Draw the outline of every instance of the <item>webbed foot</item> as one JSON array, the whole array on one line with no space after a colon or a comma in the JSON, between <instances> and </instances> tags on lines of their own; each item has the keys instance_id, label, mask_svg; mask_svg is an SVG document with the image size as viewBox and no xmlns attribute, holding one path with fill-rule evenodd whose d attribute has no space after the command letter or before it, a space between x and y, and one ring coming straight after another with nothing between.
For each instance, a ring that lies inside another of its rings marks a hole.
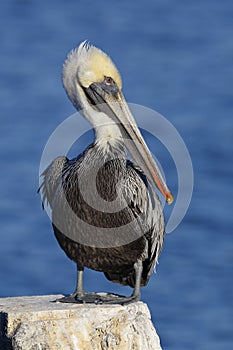
<instances>
[{"instance_id":1,"label":"webbed foot","mask_svg":"<svg viewBox=\"0 0 233 350\"><path fill-rule=\"evenodd\" d=\"M57 299L57 302L70 303L80 303L78 304L90 303L98 305L105 304L118 304L123 305L128 304L132 302L138 301L141 297L133 295L128 297L115 294L111 293L85 293L81 295L75 294L74 294Z\"/></svg>"}]
</instances>

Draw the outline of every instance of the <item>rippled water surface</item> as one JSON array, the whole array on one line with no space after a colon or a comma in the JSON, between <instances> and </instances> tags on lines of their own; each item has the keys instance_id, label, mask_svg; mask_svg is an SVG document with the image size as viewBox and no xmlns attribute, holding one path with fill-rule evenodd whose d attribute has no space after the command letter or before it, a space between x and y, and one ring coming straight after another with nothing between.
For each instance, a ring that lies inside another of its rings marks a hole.
<instances>
[{"instance_id":1,"label":"rippled water surface","mask_svg":"<svg viewBox=\"0 0 233 350\"><path fill-rule=\"evenodd\" d=\"M47 215L41 211L40 197L36 195L40 158L47 140L54 129L74 111L62 88L60 75L62 63L69 50L83 40L88 39L111 55L122 73L124 92L127 100L157 110L175 126L185 141L193 162L195 180L193 198L190 208L181 225L171 234L167 235L157 271L142 292L142 300L148 303L164 349L169 350L231 349L233 344L232 283L233 249L232 233L233 125L232 111L233 43L233 1L206 0L193 2L164 0L150 1L105 2L101 1L43 1L1 1L0 8L1 31L0 68L0 121L1 125L0 148L1 179L0 184L0 222L1 234L0 257L0 296L32 295L54 293L69 293L73 290L75 278L75 268L56 244ZM121 292L122 288L110 283L99 273L88 271L85 282L87 289L110 290ZM166 155L158 149L152 150L163 165L170 186L176 192L177 180L173 167L166 163ZM82 145L92 141L92 135L88 134ZM129 293L128 289L122 292Z\"/></svg>"}]
</instances>

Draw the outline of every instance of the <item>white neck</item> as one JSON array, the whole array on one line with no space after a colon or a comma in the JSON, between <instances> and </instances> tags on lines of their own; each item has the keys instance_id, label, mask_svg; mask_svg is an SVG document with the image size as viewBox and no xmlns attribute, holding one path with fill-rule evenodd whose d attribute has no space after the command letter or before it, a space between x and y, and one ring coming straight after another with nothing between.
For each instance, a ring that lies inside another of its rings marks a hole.
<instances>
[{"instance_id":1,"label":"white neck","mask_svg":"<svg viewBox=\"0 0 233 350\"><path fill-rule=\"evenodd\" d=\"M119 141L117 142L122 142L123 138L120 130L118 126L115 122L113 122L109 116L102 112L100 112L89 107L88 109L83 110L83 114L87 120L91 123L95 131L96 141L101 142L109 142L113 143Z\"/></svg>"},{"instance_id":2,"label":"white neck","mask_svg":"<svg viewBox=\"0 0 233 350\"><path fill-rule=\"evenodd\" d=\"M96 137L97 141L108 142L117 142L122 141L122 135L118 126L112 122L110 124L109 122L105 123L105 124L101 122L101 125L98 125L94 126L95 132Z\"/></svg>"}]
</instances>

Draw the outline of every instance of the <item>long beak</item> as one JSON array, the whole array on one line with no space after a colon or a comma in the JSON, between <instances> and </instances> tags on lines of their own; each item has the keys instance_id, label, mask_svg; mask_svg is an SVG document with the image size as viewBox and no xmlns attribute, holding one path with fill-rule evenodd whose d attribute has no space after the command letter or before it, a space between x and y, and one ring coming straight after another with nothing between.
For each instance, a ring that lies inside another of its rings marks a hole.
<instances>
[{"instance_id":1,"label":"long beak","mask_svg":"<svg viewBox=\"0 0 233 350\"><path fill-rule=\"evenodd\" d=\"M97 97L97 101L102 103L97 105L96 104L97 109L107 114L119 127L123 136L126 147L132 156L138 166L140 166L143 171L147 177L151 179L156 185L159 190L165 198L167 203L170 204L173 202L174 198L172 194L169 190L157 164L152 155L143 138L131 113L123 95L120 91L114 94L104 93L102 92L100 97L100 91L98 86L98 97L96 94L97 91L95 89L95 101Z\"/></svg>"}]
</instances>

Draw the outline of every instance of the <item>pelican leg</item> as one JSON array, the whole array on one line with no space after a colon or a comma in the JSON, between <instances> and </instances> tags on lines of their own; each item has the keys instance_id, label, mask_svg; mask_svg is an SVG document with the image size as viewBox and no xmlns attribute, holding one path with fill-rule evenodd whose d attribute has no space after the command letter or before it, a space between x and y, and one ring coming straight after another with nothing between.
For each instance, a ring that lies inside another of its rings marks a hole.
<instances>
[{"instance_id":1,"label":"pelican leg","mask_svg":"<svg viewBox=\"0 0 233 350\"><path fill-rule=\"evenodd\" d=\"M81 303L84 301L81 301L82 297L86 294L85 293L83 289L83 278L84 268L78 266L80 265L76 264L77 269L77 273L76 286L74 292L70 295L59 299L56 301L67 303L75 303L79 302Z\"/></svg>"},{"instance_id":2,"label":"pelican leg","mask_svg":"<svg viewBox=\"0 0 233 350\"><path fill-rule=\"evenodd\" d=\"M110 294L109 296L108 294L108 299L103 299L102 303L113 304L119 304L124 305L128 304L132 302L139 301L140 299L140 289L142 270L143 270L142 261L140 260L134 264L135 276L135 284L134 289L132 295L128 297L124 296L115 295L111 295L113 298L111 299Z\"/></svg>"},{"instance_id":3,"label":"pelican leg","mask_svg":"<svg viewBox=\"0 0 233 350\"><path fill-rule=\"evenodd\" d=\"M80 268L77 263L77 276L76 287L74 293L71 295L76 296L80 296L80 297L84 295L85 293L83 289L83 278L84 268L82 268L84 267Z\"/></svg>"},{"instance_id":4,"label":"pelican leg","mask_svg":"<svg viewBox=\"0 0 233 350\"><path fill-rule=\"evenodd\" d=\"M135 285L134 290L132 295L137 301L140 300L140 290L141 278L143 267L142 265L142 261L140 260L134 264L135 274Z\"/></svg>"},{"instance_id":5,"label":"pelican leg","mask_svg":"<svg viewBox=\"0 0 233 350\"><path fill-rule=\"evenodd\" d=\"M104 301L102 299L107 295L109 294L105 293L86 293L83 288L83 278L84 268L79 266L80 265L76 264L77 268L77 275L76 286L74 292L70 295L61 298L57 300L58 302L69 303L80 303L78 304L89 303L100 304Z\"/></svg>"},{"instance_id":6,"label":"pelican leg","mask_svg":"<svg viewBox=\"0 0 233 350\"><path fill-rule=\"evenodd\" d=\"M111 293L88 293L84 292L83 287L83 268L80 268L77 264L77 280L76 287L74 293L69 296L66 296L56 301L67 303L83 303L106 304L119 304L123 305L140 300L140 286L142 270L142 261L139 261L134 264L135 274L135 286L132 295L128 297L115 294Z\"/></svg>"}]
</instances>

